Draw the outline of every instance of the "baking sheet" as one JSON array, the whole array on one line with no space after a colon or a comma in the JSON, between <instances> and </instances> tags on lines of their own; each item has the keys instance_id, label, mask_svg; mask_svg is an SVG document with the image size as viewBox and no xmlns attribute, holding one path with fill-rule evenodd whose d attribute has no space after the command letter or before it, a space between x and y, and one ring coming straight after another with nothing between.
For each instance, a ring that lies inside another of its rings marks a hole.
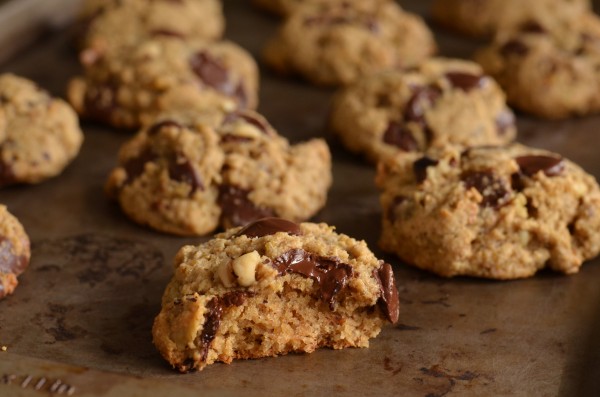
<instances>
[{"instance_id":1,"label":"baking sheet","mask_svg":"<svg viewBox=\"0 0 600 397\"><path fill-rule=\"evenodd\" d=\"M314 219L336 225L339 231L367 241L375 252L393 263L400 290L401 304L400 325L386 327L369 349L321 350L316 353L212 365L199 373L180 375L169 368L152 346L150 330L164 288L172 273L171 260L180 246L206 239L170 237L132 224L103 194L103 184L116 159L117 148L131 135L93 124L83 123L86 139L80 155L62 176L36 186L21 186L0 190L0 200L21 220L33 241L33 259L14 295L0 302L0 346L7 346L7 352L0 351L0 395L33 395L52 393L51 386L61 380L53 394L90 395L146 394L161 395L288 395L292 396L385 395L446 396L451 395L600 395L600 260L589 261L577 276L567 277L545 271L532 279L508 282L494 282L463 278L445 280L408 267L377 249L380 213L372 166L345 152L324 128L332 90L315 88L296 80L283 80L262 69L261 112L292 142L325 135L334 155L334 182L326 208ZM587 171L600 178L600 116L557 122L547 122L519 115L520 142L556 151L582 165ZM0 67L0 72L10 71L29 77L56 95L63 95L67 80L79 71L67 31L57 31ZM254 10L245 0L226 0L227 36L258 55L263 44L276 29L277 19ZM469 56L479 43L436 30L443 56ZM430 1L403 1L406 9L424 14Z\"/></svg>"}]
</instances>

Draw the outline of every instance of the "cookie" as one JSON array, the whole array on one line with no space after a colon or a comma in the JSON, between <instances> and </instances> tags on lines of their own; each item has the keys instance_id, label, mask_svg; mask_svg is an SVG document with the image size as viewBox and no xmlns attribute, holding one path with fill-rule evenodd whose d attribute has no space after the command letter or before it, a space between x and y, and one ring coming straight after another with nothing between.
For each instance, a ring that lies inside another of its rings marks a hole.
<instances>
[{"instance_id":1,"label":"cookie","mask_svg":"<svg viewBox=\"0 0 600 397\"><path fill-rule=\"evenodd\" d=\"M149 39L164 36L176 38L183 40L213 40L221 38L225 25L221 2L217 0L180 0L176 1L168 0L111 0L93 1L85 3L82 11L85 28L83 32L81 59L84 64L97 62L98 58L106 56L112 56L124 47L132 48Z\"/></svg>"},{"instance_id":2,"label":"cookie","mask_svg":"<svg viewBox=\"0 0 600 397\"><path fill-rule=\"evenodd\" d=\"M432 9L432 16L435 21L446 27L466 35L477 37L486 37L501 31L508 26L514 26L545 15L553 16L562 14L569 8L585 11L591 9L590 0L537 0L533 1L511 0L435 0Z\"/></svg>"},{"instance_id":3,"label":"cookie","mask_svg":"<svg viewBox=\"0 0 600 397\"><path fill-rule=\"evenodd\" d=\"M396 254L407 263L445 277L462 275L498 279L512 279L529 277L545 267L566 274L576 274L584 261L594 257L600 252L600 191L596 180L575 164L555 153L515 144L504 147L485 147L471 148L461 152L451 149L436 154L403 156L380 167L376 182L382 191L383 228L380 244L385 251Z\"/></svg>"},{"instance_id":4,"label":"cookie","mask_svg":"<svg viewBox=\"0 0 600 397\"><path fill-rule=\"evenodd\" d=\"M508 102L514 107L542 118L559 119L580 115L586 115L600 111L600 75L596 72L600 66L600 19L592 13L580 13L570 14L565 11L560 17L543 22L531 21L498 35L494 43L476 53L476 60L483 66L484 70L495 78L506 92Z\"/></svg>"},{"instance_id":5,"label":"cookie","mask_svg":"<svg viewBox=\"0 0 600 397\"><path fill-rule=\"evenodd\" d=\"M343 2L326 3L313 7L303 7L287 19L276 35L267 45L264 52L265 62L276 71L283 74L298 74L317 85L341 85L351 83L364 76L387 69L413 66L434 53L436 49L432 34L420 17L403 11L395 2L364 1L350 7L344 6Z\"/></svg>"},{"instance_id":6,"label":"cookie","mask_svg":"<svg viewBox=\"0 0 600 397\"><path fill-rule=\"evenodd\" d=\"M0 300L8 295L13 293L18 284L17 277L25 271L29 263L30 257L30 241L21 223L7 210L6 206L0 204Z\"/></svg>"},{"instance_id":7,"label":"cookie","mask_svg":"<svg viewBox=\"0 0 600 397\"><path fill-rule=\"evenodd\" d=\"M514 115L506 105L504 94L495 81L484 74L480 66L473 62L440 58L433 58L410 70L392 70L366 77L341 90L334 99L330 115L330 127L348 149L365 156L375 162L406 152L424 152L432 148L439 148L449 145L473 146L478 145L495 145L508 143L515 138L516 132Z\"/></svg>"},{"instance_id":8,"label":"cookie","mask_svg":"<svg viewBox=\"0 0 600 397\"><path fill-rule=\"evenodd\" d=\"M85 76L73 79L68 89L69 99L75 108L83 117L102 122L121 128L136 128L155 119L159 114L170 109L171 101L181 95L189 96L189 91L200 91L203 104L211 103L216 108L232 109L238 108L256 108L258 99L258 68L252 57L244 50L235 44L226 41L211 43L200 41L184 41L173 38L162 37L144 42L134 49L121 52L118 56L99 59L85 68Z\"/></svg>"},{"instance_id":9,"label":"cookie","mask_svg":"<svg viewBox=\"0 0 600 397\"><path fill-rule=\"evenodd\" d=\"M181 235L205 235L215 230L219 225L223 227L239 226L267 216L278 216L297 221L305 220L311 217L324 206L331 183L331 156L327 145L321 138L291 146L286 139L278 135L263 117L252 111L240 111L219 117L208 111L206 115L177 113L162 117L124 145L120 154L119 165L109 176L106 189L110 196L117 200L126 214L135 221L160 231Z\"/></svg>"},{"instance_id":10,"label":"cookie","mask_svg":"<svg viewBox=\"0 0 600 397\"><path fill-rule=\"evenodd\" d=\"M176 256L174 275L163 296L161 313L154 319L153 342L165 359L181 372L199 370L217 361L228 363L235 359L247 359L281 355L293 352L311 352L320 347L339 349L350 347L368 347L370 338L377 336L386 322L398 322L399 300L392 267L375 257L364 242L334 232L334 228L324 224L304 223L298 224L277 218L266 218L241 228L231 229L200 246L184 246Z\"/></svg>"},{"instance_id":11,"label":"cookie","mask_svg":"<svg viewBox=\"0 0 600 397\"><path fill-rule=\"evenodd\" d=\"M253 0L253 4L260 8L261 8L275 14L283 16L288 16L300 9L307 6L315 6L317 7L335 2L343 3L347 7L352 7L359 6L366 1L362 0ZM370 0L368 1L382 3L390 0Z\"/></svg>"},{"instance_id":12,"label":"cookie","mask_svg":"<svg viewBox=\"0 0 600 397\"><path fill-rule=\"evenodd\" d=\"M53 98L29 80L10 74L1 74L0 79L0 188L9 185L25 183L31 184L37 183L60 174L77 155L83 142L83 135L80 129L77 116L71 107L61 99Z\"/></svg>"}]
</instances>

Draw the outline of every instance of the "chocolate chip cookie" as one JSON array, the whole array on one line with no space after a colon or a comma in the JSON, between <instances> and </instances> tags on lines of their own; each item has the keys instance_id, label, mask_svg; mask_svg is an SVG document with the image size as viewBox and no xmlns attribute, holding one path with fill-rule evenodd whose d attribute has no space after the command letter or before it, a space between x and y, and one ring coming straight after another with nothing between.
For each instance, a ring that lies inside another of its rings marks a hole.
<instances>
[{"instance_id":1,"label":"chocolate chip cookie","mask_svg":"<svg viewBox=\"0 0 600 397\"><path fill-rule=\"evenodd\" d=\"M379 73L362 79L339 92L335 97L330 115L330 126L348 149L365 155L374 162L405 152L424 152L432 148L439 148L451 144L464 146L505 144L513 140L516 134L513 112L506 106L504 93L492 78L484 74L480 66L473 62L440 58L433 58L410 70L396 70Z\"/></svg>"},{"instance_id":2,"label":"chocolate chip cookie","mask_svg":"<svg viewBox=\"0 0 600 397\"><path fill-rule=\"evenodd\" d=\"M77 155L83 142L83 135L80 129L77 116L71 107L61 99L53 98L31 81L11 74L1 74L0 79L0 188L9 185L25 183L37 183L60 174L64 169Z\"/></svg>"},{"instance_id":3,"label":"chocolate chip cookie","mask_svg":"<svg viewBox=\"0 0 600 397\"><path fill-rule=\"evenodd\" d=\"M266 218L250 224L243 228L230 229L202 245L182 247L176 257L174 276L164 292L161 311L155 320L153 330L154 343L165 359L181 372L199 370L217 361L228 363L235 359L247 359L281 355L293 352L311 352L320 347L339 349L350 347L368 347L369 339L378 335L386 321L397 322L399 313L399 300L392 267L375 257L364 242L334 232L334 228L324 224L303 223L297 224L278 218Z\"/></svg>"},{"instance_id":4,"label":"chocolate chip cookie","mask_svg":"<svg viewBox=\"0 0 600 397\"><path fill-rule=\"evenodd\" d=\"M230 42L181 41L175 38L161 37L140 43L135 49L120 52L118 56L101 58L85 67L85 76L73 79L69 87L69 99L77 111L84 117L122 128L136 128L153 120L159 114L171 108L173 99L182 95L189 96L189 91L197 91L204 104L211 103L215 109L255 108L257 104L258 78L258 68L252 57L240 47Z\"/></svg>"},{"instance_id":5,"label":"chocolate chip cookie","mask_svg":"<svg viewBox=\"0 0 600 397\"><path fill-rule=\"evenodd\" d=\"M436 154L403 156L381 166L377 178L377 184L382 191L383 229L380 245L385 251L396 254L407 263L446 277L463 275L496 279L511 279L529 277L545 267L566 274L576 274L584 261L594 257L600 252L600 191L596 180L575 164L555 153L514 144L506 147L485 147L471 148L461 152L450 148Z\"/></svg>"},{"instance_id":6,"label":"chocolate chip cookie","mask_svg":"<svg viewBox=\"0 0 600 397\"><path fill-rule=\"evenodd\" d=\"M108 194L118 200L125 213L135 221L164 232L182 235L204 235L213 231L220 225L224 227L239 226L266 216L278 216L297 221L308 219L324 206L331 183L331 158L327 144L321 138L291 146L286 139L278 135L263 117L252 111L240 111L218 117L210 111L205 114L177 112L160 118L157 122L144 129L122 148L118 167L111 174L107 183Z\"/></svg>"},{"instance_id":7,"label":"chocolate chip cookie","mask_svg":"<svg viewBox=\"0 0 600 397\"><path fill-rule=\"evenodd\" d=\"M432 14L434 20L442 25L467 35L478 37L490 36L504 29L508 26L512 26L526 22L531 19L537 18L541 15L559 15L565 12L565 9L571 8L583 11L591 9L589 0L537 0L533 1L513 0L436 0L433 5Z\"/></svg>"},{"instance_id":8,"label":"chocolate chip cookie","mask_svg":"<svg viewBox=\"0 0 600 397\"><path fill-rule=\"evenodd\" d=\"M7 210L6 206L0 204L0 300L8 295L13 293L18 284L17 277L26 270L30 259L30 241L21 223Z\"/></svg>"},{"instance_id":9,"label":"chocolate chip cookie","mask_svg":"<svg viewBox=\"0 0 600 397\"><path fill-rule=\"evenodd\" d=\"M183 40L191 40L198 39L213 40L221 37L224 30L224 21L221 2L217 0L149 0L94 0L84 3L82 18L86 26L83 32L81 59L84 64L97 62L99 58L106 56L112 56L122 48L132 48L147 40L155 37L166 36Z\"/></svg>"},{"instance_id":10,"label":"chocolate chip cookie","mask_svg":"<svg viewBox=\"0 0 600 397\"><path fill-rule=\"evenodd\" d=\"M538 18L501 33L492 44L478 52L476 59L483 67L485 71L495 78L506 92L509 104L519 109L543 118L557 119L600 112L600 76L598 72L600 65L600 19L590 12L580 13L569 13L566 8L558 18Z\"/></svg>"},{"instance_id":11,"label":"chocolate chip cookie","mask_svg":"<svg viewBox=\"0 0 600 397\"><path fill-rule=\"evenodd\" d=\"M414 66L435 52L436 47L431 33L420 17L403 11L395 2L364 1L349 7L340 2L329 2L312 7L303 7L288 18L273 39L268 43L264 53L265 61L275 70L283 74L299 74L315 84L324 85L339 85L351 83L361 77L386 69Z\"/></svg>"}]
</instances>

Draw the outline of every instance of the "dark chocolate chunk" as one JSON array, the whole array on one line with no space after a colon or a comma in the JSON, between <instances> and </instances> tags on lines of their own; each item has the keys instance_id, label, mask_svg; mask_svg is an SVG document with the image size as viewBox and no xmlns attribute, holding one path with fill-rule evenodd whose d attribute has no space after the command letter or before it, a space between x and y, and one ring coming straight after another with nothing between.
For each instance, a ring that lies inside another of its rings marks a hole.
<instances>
[{"instance_id":1,"label":"dark chocolate chunk","mask_svg":"<svg viewBox=\"0 0 600 397\"><path fill-rule=\"evenodd\" d=\"M149 136L153 136L159 132L164 128L171 127L176 128L180 128L178 129L184 128L184 126L177 122L173 120L165 120L157 123L148 128L147 133Z\"/></svg>"},{"instance_id":2,"label":"dark chocolate chunk","mask_svg":"<svg viewBox=\"0 0 600 397\"><path fill-rule=\"evenodd\" d=\"M12 273L16 276L20 275L26 268L28 264L28 259L24 256L19 256L14 254L13 250L13 246L10 240L5 237L0 235L0 273Z\"/></svg>"},{"instance_id":3,"label":"dark chocolate chunk","mask_svg":"<svg viewBox=\"0 0 600 397\"><path fill-rule=\"evenodd\" d=\"M242 305L246 297L246 293L239 291L232 291L234 292L229 292L220 297L215 297L207 303L206 308L205 320L202 331L198 336L196 342L198 346L201 346L202 354L202 361L206 360L210 346L216 335L220 324L223 313L223 310L229 307Z\"/></svg>"},{"instance_id":4,"label":"dark chocolate chunk","mask_svg":"<svg viewBox=\"0 0 600 397\"><path fill-rule=\"evenodd\" d=\"M510 188L507 183L496 175L490 170L484 171L466 171L461 177L467 189L474 188L479 191L483 198L481 205L485 207L499 208L500 207L507 203L510 196Z\"/></svg>"},{"instance_id":5,"label":"dark chocolate chunk","mask_svg":"<svg viewBox=\"0 0 600 397\"><path fill-rule=\"evenodd\" d=\"M143 173L145 168L145 164L148 162L154 161L157 157L151 148L146 148L137 156L126 161L123 167L127 174L127 178L126 183L131 183Z\"/></svg>"},{"instance_id":6,"label":"dark chocolate chunk","mask_svg":"<svg viewBox=\"0 0 600 397\"><path fill-rule=\"evenodd\" d=\"M390 205L386 214L387 218L392 224L396 222L396 217L395 212L398 206L399 206L409 198L402 196L398 196L396 197L395 197Z\"/></svg>"},{"instance_id":7,"label":"dark chocolate chunk","mask_svg":"<svg viewBox=\"0 0 600 397\"><path fill-rule=\"evenodd\" d=\"M86 92L84 100L84 107L85 115L91 119L103 122L110 122L112 118L112 115L117 108L116 97L117 88L110 85L105 85L103 86L91 86Z\"/></svg>"},{"instance_id":8,"label":"dark chocolate chunk","mask_svg":"<svg viewBox=\"0 0 600 397\"><path fill-rule=\"evenodd\" d=\"M468 92L474 89L479 88L484 86L487 80L486 76L481 75L477 75L469 73L459 72L449 72L444 75L448 80L452 86L460 89L466 92Z\"/></svg>"},{"instance_id":9,"label":"dark chocolate chunk","mask_svg":"<svg viewBox=\"0 0 600 397\"><path fill-rule=\"evenodd\" d=\"M276 216L274 209L256 206L248 197L250 190L242 189L236 186L230 185L221 185L219 188L219 195L218 202L222 210L222 222L229 226L243 226L249 223L263 218Z\"/></svg>"},{"instance_id":10,"label":"dark chocolate chunk","mask_svg":"<svg viewBox=\"0 0 600 397\"><path fill-rule=\"evenodd\" d=\"M240 136L232 134L225 134L220 137L220 142L224 144L229 143L238 143L251 142L252 138L248 137Z\"/></svg>"},{"instance_id":11,"label":"dark chocolate chunk","mask_svg":"<svg viewBox=\"0 0 600 397\"><path fill-rule=\"evenodd\" d=\"M403 150L409 152L418 150L418 145L416 140L410 130L403 125L397 122L392 121L388 126L385 132L383 137L383 141L388 144L395 146Z\"/></svg>"},{"instance_id":12,"label":"dark chocolate chunk","mask_svg":"<svg viewBox=\"0 0 600 397\"><path fill-rule=\"evenodd\" d=\"M498 135L502 136L506 134L510 129L514 127L515 123L515 117L513 112L509 109L505 109L497 115L495 121Z\"/></svg>"},{"instance_id":13,"label":"dark chocolate chunk","mask_svg":"<svg viewBox=\"0 0 600 397\"><path fill-rule=\"evenodd\" d=\"M428 108L434 105L437 100L441 95L441 92L439 88L432 86L426 86L424 87L416 87L415 91L409 100L404 111L404 117L405 121L412 121L425 124L425 113Z\"/></svg>"},{"instance_id":14,"label":"dark chocolate chunk","mask_svg":"<svg viewBox=\"0 0 600 397\"><path fill-rule=\"evenodd\" d=\"M238 106L243 109L248 107L248 96L245 88L243 82L240 82L237 86L233 93L233 97L237 99L238 103Z\"/></svg>"},{"instance_id":15,"label":"dark chocolate chunk","mask_svg":"<svg viewBox=\"0 0 600 397\"><path fill-rule=\"evenodd\" d=\"M381 267L377 270L372 271L374 276L378 282L380 287L380 297L377 302L383 312L391 323L393 324L397 323L399 316L399 297L397 288L392 267L387 263L382 263Z\"/></svg>"},{"instance_id":16,"label":"dark chocolate chunk","mask_svg":"<svg viewBox=\"0 0 600 397\"><path fill-rule=\"evenodd\" d=\"M204 190L204 186L202 182L202 178L196 168L186 159L182 161L178 161L178 159L174 157L173 161L170 161L168 171L170 179L188 184L191 186L192 192L198 190Z\"/></svg>"},{"instance_id":17,"label":"dark chocolate chunk","mask_svg":"<svg viewBox=\"0 0 600 397\"><path fill-rule=\"evenodd\" d=\"M242 119L248 123L258 128L262 132L266 135L273 135L271 127L266 120L254 113L243 111L236 111L228 114L223 120L223 124L228 124L233 122L239 119Z\"/></svg>"},{"instance_id":18,"label":"dark chocolate chunk","mask_svg":"<svg viewBox=\"0 0 600 397\"><path fill-rule=\"evenodd\" d=\"M519 27L520 32L526 33L539 34L544 34L546 33L546 29L537 22L533 21L528 21L524 23Z\"/></svg>"},{"instance_id":19,"label":"dark chocolate chunk","mask_svg":"<svg viewBox=\"0 0 600 397\"><path fill-rule=\"evenodd\" d=\"M504 56L516 55L520 56L524 56L529 52L529 48L525 44L518 40L514 39L510 40L501 46L500 53Z\"/></svg>"},{"instance_id":20,"label":"dark chocolate chunk","mask_svg":"<svg viewBox=\"0 0 600 397\"><path fill-rule=\"evenodd\" d=\"M230 80L230 75L226 67L218 60L205 51L197 53L190 59L190 65L195 74L199 76L202 81L209 86L227 95L232 96L237 87L234 88Z\"/></svg>"},{"instance_id":21,"label":"dark chocolate chunk","mask_svg":"<svg viewBox=\"0 0 600 397\"><path fill-rule=\"evenodd\" d=\"M261 237L274 234L278 232L284 232L293 235L300 236L303 234L300 226L296 223L280 218L264 218L247 225L234 235L237 236L235 237L244 235L251 238Z\"/></svg>"},{"instance_id":22,"label":"dark chocolate chunk","mask_svg":"<svg viewBox=\"0 0 600 397\"><path fill-rule=\"evenodd\" d=\"M425 156L413 162L413 171L415 175L416 179L419 184L423 182L427 177L427 167L438 165L438 161Z\"/></svg>"},{"instance_id":23,"label":"dark chocolate chunk","mask_svg":"<svg viewBox=\"0 0 600 397\"><path fill-rule=\"evenodd\" d=\"M313 279L319 288L320 298L328 303L331 310L334 310L337 296L345 287L349 279L353 274L353 270L351 266L340 262L338 258L329 258L321 257L301 249L293 249L274 259L273 263L279 274L294 273Z\"/></svg>"},{"instance_id":24,"label":"dark chocolate chunk","mask_svg":"<svg viewBox=\"0 0 600 397\"><path fill-rule=\"evenodd\" d=\"M538 171L543 171L546 176L558 176L565 170L565 163L562 158L542 155L529 155L527 156L520 156L515 159L520 167L520 171L525 175L530 177L535 175Z\"/></svg>"}]
</instances>

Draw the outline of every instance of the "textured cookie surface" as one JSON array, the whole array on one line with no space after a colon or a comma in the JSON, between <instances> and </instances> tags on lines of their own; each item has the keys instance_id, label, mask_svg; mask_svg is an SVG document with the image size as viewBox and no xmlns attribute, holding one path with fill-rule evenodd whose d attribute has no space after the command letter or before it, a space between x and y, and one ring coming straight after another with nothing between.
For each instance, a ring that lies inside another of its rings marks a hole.
<instances>
[{"instance_id":1,"label":"textured cookie surface","mask_svg":"<svg viewBox=\"0 0 600 397\"><path fill-rule=\"evenodd\" d=\"M202 39L211 40L220 38L224 30L224 18L222 12L222 6L220 0L180 0L176 1L168 0L90 0L83 5L82 18L86 26L83 33L81 60L85 63L95 62L99 58L105 56L112 56L124 47L132 48L145 41L154 37L165 36L186 40Z\"/></svg>"},{"instance_id":2,"label":"textured cookie surface","mask_svg":"<svg viewBox=\"0 0 600 397\"><path fill-rule=\"evenodd\" d=\"M27 268L30 258L30 244L29 239L23 227L17 219L11 214L10 214L5 206L0 204L0 299L1 299L12 293L18 284L17 277Z\"/></svg>"},{"instance_id":3,"label":"textured cookie surface","mask_svg":"<svg viewBox=\"0 0 600 397\"><path fill-rule=\"evenodd\" d=\"M85 77L72 80L69 89L69 99L77 111L85 117L107 123L117 127L135 128L154 119L158 114L175 107L180 97L198 97L205 107L209 105L216 109L255 108L257 104L258 74L256 63L248 53L240 47L230 42L209 43L201 41L189 41L185 42L175 38L162 37L144 42L134 49L121 51L117 56L100 58L85 67Z\"/></svg>"},{"instance_id":4,"label":"textured cookie surface","mask_svg":"<svg viewBox=\"0 0 600 397\"><path fill-rule=\"evenodd\" d=\"M163 356L179 371L201 370L207 365L218 361L229 363L233 360L282 355L291 352L311 352L320 347L342 348L351 347L368 347L369 339L378 335L385 321L397 322L399 303L392 267L375 257L365 243L337 233L328 225L307 223L297 224L277 218L266 218L241 228L232 229L199 246L184 246L176 256L174 275L163 296L162 310L155 320L153 330L154 343Z\"/></svg>"},{"instance_id":5,"label":"textured cookie surface","mask_svg":"<svg viewBox=\"0 0 600 397\"><path fill-rule=\"evenodd\" d=\"M379 73L362 79L339 92L335 98L330 116L330 126L348 149L365 155L374 162L405 152L424 152L431 148L439 148L449 144L465 146L506 144L515 138L514 115L506 105L503 92L492 78L483 74L481 67L473 62L438 58L424 61L419 67L404 71L398 70Z\"/></svg>"},{"instance_id":6,"label":"textured cookie surface","mask_svg":"<svg viewBox=\"0 0 600 397\"><path fill-rule=\"evenodd\" d=\"M381 202L383 209L383 230L380 244L383 249L395 254L408 263L447 277L462 275L499 279L510 279L528 277L545 267L567 274L577 273L583 262L600 253L600 191L594 178L573 163L554 153L514 144L506 147L490 147L472 148L462 152L449 150L444 153L427 157L409 156L398 157L398 162L380 166L377 182L382 191Z\"/></svg>"},{"instance_id":7,"label":"textured cookie surface","mask_svg":"<svg viewBox=\"0 0 600 397\"><path fill-rule=\"evenodd\" d=\"M590 12L569 12L568 7L557 18L538 18L498 34L494 42L477 53L476 59L483 67L485 71L494 77L505 90L510 105L543 118L557 119L578 115L600 112L600 76L598 72L600 65L600 19Z\"/></svg>"},{"instance_id":8,"label":"textured cookie surface","mask_svg":"<svg viewBox=\"0 0 600 397\"><path fill-rule=\"evenodd\" d=\"M575 9L581 11L585 11L591 8L589 0L537 0L533 1L513 0L436 0L433 5L432 14L434 19L441 24L462 33L478 37L492 35L508 27L520 24L536 18L550 18L564 13L566 9Z\"/></svg>"},{"instance_id":9,"label":"textured cookie surface","mask_svg":"<svg viewBox=\"0 0 600 397\"><path fill-rule=\"evenodd\" d=\"M276 14L287 16L305 7L310 7L312 6L317 7L337 2L342 3L347 7L357 7L366 2L363 0L253 0L253 3L257 6ZM389 0L369 0L369 2L377 2L382 3Z\"/></svg>"},{"instance_id":10,"label":"textured cookie surface","mask_svg":"<svg viewBox=\"0 0 600 397\"><path fill-rule=\"evenodd\" d=\"M363 76L379 71L391 68L412 66L429 56L436 50L432 35L420 17L403 11L395 2L368 2L364 1L348 7L339 2L327 3L312 7L303 7L288 18L274 38L268 43L264 54L266 62L279 73L299 74L315 84L328 85L348 84Z\"/></svg>"},{"instance_id":11,"label":"textured cookie surface","mask_svg":"<svg viewBox=\"0 0 600 397\"><path fill-rule=\"evenodd\" d=\"M7 185L23 183L37 183L60 174L79 152L83 139L77 116L71 107L63 101L52 97L29 80L10 74L2 74L0 78L0 188Z\"/></svg>"},{"instance_id":12,"label":"textured cookie surface","mask_svg":"<svg viewBox=\"0 0 600 397\"><path fill-rule=\"evenodd\" d=\"M117 200L125 212L135 221L165 232L186 235L200 235L210 233L219 225L224 227L239 226L266 216L279 216L298 221L308 219L324 206L331 183L331 158L327 144L321 138L291 146L284 137L279 136L262 116L250 111L241 111L229 114L208 112L204 114L176 112L162 117L123 146L120 156L120 164L111 174L107 183L107 192Z\"/></svg>"}]
</instances>

